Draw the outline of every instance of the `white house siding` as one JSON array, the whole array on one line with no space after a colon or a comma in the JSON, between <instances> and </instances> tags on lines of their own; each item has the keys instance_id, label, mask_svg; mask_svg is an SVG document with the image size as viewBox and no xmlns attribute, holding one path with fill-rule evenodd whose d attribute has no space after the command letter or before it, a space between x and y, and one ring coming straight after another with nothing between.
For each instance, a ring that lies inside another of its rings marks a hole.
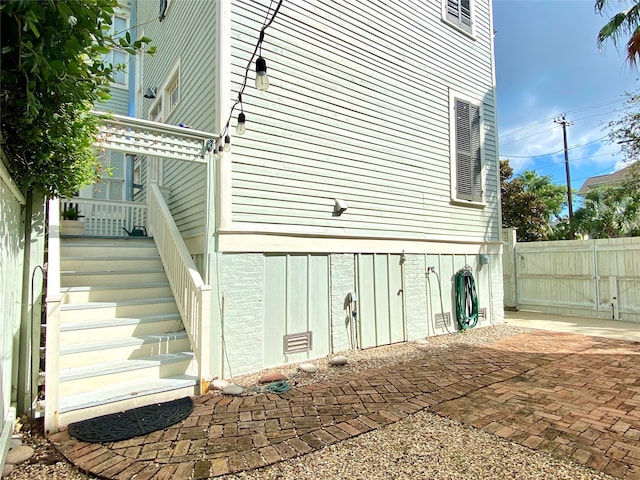
<instances>
[{"instance_id":1,"label":"white house siding","mask_svg":"<svg viewBox=\"0 0 640 480\"><path fill-rule=\"evenodd\" d=\"M144 57L140 84L142 92L149 87L158 88L157 96L161 94L168 85L173 67L179 62L180 101L171 112L167 110L168 98L163 98L165 109L160 121L172 125L185 124L202 131L214 131L214 105L216 79L215 58L217 33L216 28L216 0L184 1L170 1L164 20L157 21L160 4L156 1L140 0L138 4L138 22L152 21L144 26L144 34L152 39L152 44L157 46L156 55ZM181 233L186 237L203 234L206 222L206 168L202 165L165 160L163 164L161 183L171 189L169 207ZM146 119L154 101L142 98L142 114Z\"/></svg>"},{"instance_id":2,"label":"white house siding","mask_svg":"<svg viewBox=\"0 0 640 480\"><path fill-rule=\"evenodd\" d=\"M442 239L461 236L478 241L498 240L498 187L489 0L473 2L475 23L474 40L441 20L441 1L416 1L362 2L301 0L284 3L276 20L267 31L261 54L267 59L271 87L265 94L249 87L243 96L248 132L244 137L233 137L232 174L232 228L246 229L255 224L318 228L337 234ZM483 103L484 141L485 209L456 204L450 202L449 90ZM230 96L237 92L264 18L268 2L232 0L232 82ZM340 217L331 216L335 197L345 200L350 208Z\"/></svg>"},{"instance_id":3,"label":"white house siding","mask_svg":"<svg viewBox=\"0 0 640 480\"><path fill-rule=\"evenodd\" d=\"M10 188L8 176L2 175L0 179L0 342L0 466L4 463L5 456L13 430L15 414L16 391L18 370L17 366L19 349L22 296L23 258L24 224L22 223L21 204L14 194L17 190ZM4 170L4 166L0 165L0 169Z\"/></svg>"}]
</instances>

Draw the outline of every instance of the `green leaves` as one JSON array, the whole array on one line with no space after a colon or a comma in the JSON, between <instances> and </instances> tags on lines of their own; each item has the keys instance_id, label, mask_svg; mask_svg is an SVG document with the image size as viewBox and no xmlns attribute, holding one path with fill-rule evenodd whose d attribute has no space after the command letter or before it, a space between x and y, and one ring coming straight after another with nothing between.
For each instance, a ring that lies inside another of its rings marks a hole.
<instances>
[{"instance_id":1,"label":"green leaves","mask_svg":"<svg viewBox=\"0 0 640 480\"><path fill-rule=\"evenodd\" d=\"M9 166L12 176L22 188L42 190L53 195L72 194L80 188L96 179L96 172L100 166L94 154L93 145L97 130L97 119L89 113L94 104L109 98L108 89L115 73L123 69L124 65L113 65L104 59L115 49L134 55L146 51L153 52L149 37L134 39L130 31L111 33L112 17L118 5L118 0L48 0L32 1L0 0L1 45L0 96L1 122L5 140L13 158Z\"/></svg>"}]
</instances>

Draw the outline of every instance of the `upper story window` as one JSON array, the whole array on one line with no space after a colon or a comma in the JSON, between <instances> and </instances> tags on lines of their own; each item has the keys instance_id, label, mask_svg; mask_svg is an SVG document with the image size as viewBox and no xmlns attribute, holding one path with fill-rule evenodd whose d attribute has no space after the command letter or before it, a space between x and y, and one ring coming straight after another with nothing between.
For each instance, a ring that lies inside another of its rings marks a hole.
<instances>
[{"instance_id":1,"label":"upper story window","mask_svg":"<svg viewBox=\"0 0 640 480\"><path fill-rule=\"evenodd\" d=\"M468 33L472 34L472 6L471 4L472 0L444 0L443 9L443 18L457 27Z\"/></svg>"},{"instance_id":2,"label":"upper story window","mask_svg":"<svg viewBox=\"0 0 640 480\"><path fill-rule=\"evenodd\" d=\"M482 115L481 105L452 93L451 98L451 144L452 200L457 201L463 201L481 204L484 200L483 160Z\"/></svg>"},{"instance_id":3,"label":"upper story window","mask_svg":"<svg viewBox=\"0 0 640 480\"><path fill-rule=\"evenodd\" d=\"M179 72L176 72L176 74L169 84L167 88L168 108L168 113L171 113L176 106L179 102L180 98L180 93Z\"/></svg>"},{"instance_id":4,"label":"upper story window","mask_svg":"<svg viewBox=\"0 0 640 480\"><path fill-rule=\"evenodd\" d=\"M126 16L118 15L114 15L112 19L112 23L110 27L110 32L116 41L120 38L118 37L125 35L129 27L129 21ZM110 63L114 65L114 67L118 65L126 65L128 60L128 55L126 52L119 50L113 50L105 57L105 63ZM126 86L128 82L128 75L125 67L124 69L117 71L113 74L114 80L114 84L119 85Z\"/></svg>"}]
</instances>

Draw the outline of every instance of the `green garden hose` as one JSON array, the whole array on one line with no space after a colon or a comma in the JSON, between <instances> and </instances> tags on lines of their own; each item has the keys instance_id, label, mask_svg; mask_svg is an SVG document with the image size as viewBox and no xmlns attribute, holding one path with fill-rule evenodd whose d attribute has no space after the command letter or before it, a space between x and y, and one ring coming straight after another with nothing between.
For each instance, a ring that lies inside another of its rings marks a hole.
<instances>
[{"instance_id":1,"label":"green garden hose","mask_svg":"<svg viewBox=\"0 0 640 480\"><path fill-rule=\"evenodd\" d=\"M456 317L460 330L463 331L475 327L478 322L478 299L475 285L475 281L469 267L465 267L457 272L454 278L454 282L456 305Z\"/></svg>"}]
</instances>

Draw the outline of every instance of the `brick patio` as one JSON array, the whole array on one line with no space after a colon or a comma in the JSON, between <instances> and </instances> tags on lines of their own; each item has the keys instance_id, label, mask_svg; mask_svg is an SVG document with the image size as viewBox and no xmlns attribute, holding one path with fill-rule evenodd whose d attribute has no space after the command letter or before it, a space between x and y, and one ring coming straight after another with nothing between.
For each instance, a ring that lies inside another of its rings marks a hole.
<instances>
[{"instance_id":1,"label":"brick patio","mask_svg":"<svg viewBox=\"0 0 640 480\"><path fill-rule=\"evenodd\" d=\"M390 368L368 371L357 376L345 376L340 384L319 383L294 389L282 395L266 394L238 397L207 394L196 398L194 411L186 420L167 429L125 441L102 444L81 443L64 431L49 437L59 450L81 470L103 478L128 480L135 474L137 479L208 478L265 466L307 453L395 422L420 410L427 410L459 421L528 447L572 460L622 478L640 478L640 344L573 334L538 331L507 338L485 347L459 346L425 353L422 359Z\"/></svg>"}]
</instances>

